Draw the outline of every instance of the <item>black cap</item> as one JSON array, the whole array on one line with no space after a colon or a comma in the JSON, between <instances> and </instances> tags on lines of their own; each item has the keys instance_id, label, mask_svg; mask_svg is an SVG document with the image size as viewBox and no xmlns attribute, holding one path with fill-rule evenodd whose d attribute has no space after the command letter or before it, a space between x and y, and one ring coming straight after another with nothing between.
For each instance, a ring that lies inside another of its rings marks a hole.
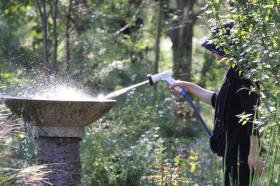
<instances>
[{"instance_id":1,"label":"black cap","mask_svg":"<svg viewBox=\"0 0 280 186\"><path fill-rule=\"evenodd\" d=\"M221 56L226 56L226 54L221 46L219 48L214 42L214 40L210 39L206 39L201 42L202 47L203 47L210 51L215 53ZM230 30L232 29L235 24L236 23L230 22L232 23L225 24L223 27L226 29L226 33L222 35L230 35ZM213 35L215 35L221 31L221 27L215 27L211 29L212 36Z\"/></svg>"}]
</instances>

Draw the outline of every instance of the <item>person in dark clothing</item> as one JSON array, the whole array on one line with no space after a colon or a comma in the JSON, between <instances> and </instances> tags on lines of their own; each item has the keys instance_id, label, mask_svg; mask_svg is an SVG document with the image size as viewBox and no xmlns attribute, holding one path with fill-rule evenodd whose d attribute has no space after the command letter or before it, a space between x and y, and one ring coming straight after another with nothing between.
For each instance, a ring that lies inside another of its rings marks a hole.
<instances>
[{"instance_id":1,"label":"person in dark clothing","mask_svg":"<svg viewBox=\"0 0 280 186\"><path fill-rule=\"evenodd\" d=\"M196 96L201 100L212 106L215 110L214 121L214 126L213 137L210 138L210 146L212 151L219 156L223 157L225 181L224 185L245 186L250 185L250 168L258 175L260 175L264 167L264 163L259 156L259 135L252 121L257 116L256 109L259 103L259 95L256 93L249 90L253 86L253 82L244 77L244 73L240 73L236 66L227 57L222 47L218 47L212 40L209 39L202 42L202 46L214 53L216 59L220 62L227 61L227 64L230 66L227 72L221 87L216 93L205 89L191 82L183 81L178 81L170 87L171 91L175 91L173 87L179 87ZM234 24L231 23L224 26L225 28L225 34L229 34ZM246 116L246 120L240 122L240 116ZM218 31L217 29L211 34L216 34Z\"/></svg>"}]
</instances>

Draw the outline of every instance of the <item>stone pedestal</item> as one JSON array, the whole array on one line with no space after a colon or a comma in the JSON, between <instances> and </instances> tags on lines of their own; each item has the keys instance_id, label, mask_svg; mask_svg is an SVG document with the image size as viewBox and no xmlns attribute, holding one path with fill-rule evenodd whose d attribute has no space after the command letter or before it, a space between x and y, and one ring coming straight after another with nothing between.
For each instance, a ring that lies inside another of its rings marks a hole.
<instances>
[{"instance_id":1,"label":"stone pedestal","mask_svg":"<svg viewBox=\"0 0 280 186\"><path fill-rule=\"evenodd\" d=\"M68 186L79 186L81 178L81 168L79 146L79 142L84 135L84 127L92 123L100 118L110 110L116 102L115 100L91 101L70 101L48 100L21 99L19 98L9 98L5 100L6 106L10 108L11 111L33 126L33 134L35 138L36 146L36 155L37 153L36 161L38 165L45 164L51 167L51 172L45 176L46 180L49 184L43 182L38 185Z\"/></svg>"},{"instance_id":2,"label":"stone pedestal","mask_svg":"<svg viewBox=\"0 0 280 186\"><path fill-rule=\"evenodd\" d=\"M49 166L52 171L47 175L46 180L54 186L76 186L80 185L81 175L81 170L80 155L79 146L80 138L54 137L41 137L39 138L35 138L36 144L36 150L37 154L36 158L36 162L38 165L45 164L49 165ZM49 184L41 182L40 185L44 185L49 186Z\"/></svg>"}]
</instances>

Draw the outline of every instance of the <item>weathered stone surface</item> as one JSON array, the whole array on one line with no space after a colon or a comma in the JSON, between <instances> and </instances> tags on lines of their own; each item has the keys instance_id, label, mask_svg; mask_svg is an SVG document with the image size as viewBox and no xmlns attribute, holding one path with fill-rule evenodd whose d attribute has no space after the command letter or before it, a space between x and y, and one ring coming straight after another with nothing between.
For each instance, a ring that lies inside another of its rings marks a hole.
<instances>
[{"instance_id":1,"label":"weathered stone surface","mask_svg":"<svg viewBox=\"0 0 280 186\"><path fill-rule=\"evenodd\" d=\"M84 131L84 127L43 127L33 126L33 136L36 137L44 136L51 137L76 137L83 138L85 134Z\"/></svg>"},{"instance_id":2,"label":"weathered stone surface","mask_svg":"<svg viewBox=\"0 0 280 186\"><path fill-rule=\"evenodd\" d=\"M36 145L36 160L38 165L44 164L51 165L51 172L46 177L48 183L44 182L39 183L38 186L52 185L55 186L79 186L81 177L81 168L79 148L79 142L84 134L84 127L92 123L100 118L110 110L114 105L116 101L115 100L89 101L70 101L48 100L23 99L19 98L13 98L9 97L4 101L7 107L9 107L11 111L33 126L33 133L35 137Z\"/></svg>"},{"instance_id":3,"label":"weathered stone surface","mask_svg":"<svg viewBox=\"0 0 280 186\"><path fill-rule=\"evenodd\" d=\"M51 173L47 174L46 178L48 182L55 186L79 186L81 177L81 170L80 157L79 146L80 138L61 138L41 137L39 138L35 138L36 144L36 150L37 152L36 157L36 161L38 165L45 164L50 165L51 169ZM49 185L49 184L41 182L39 185Z\"/></svg>"},{"instance_id":4,"label":"weathered stone surface","mask_svg":"<svg viewBox=\"0 0 280 186\"><path fill-rule=\"evenodd\" d=\"M49 100L23 99L18 98L7 98L4 102L11 110L13 112L24 119L27 122L31 123L32 125L44 127L83 127L88 125L92 123L100 118L110 110L115 104L116 100L86 101L71 101Z\"/></svg>"}]
</instances>

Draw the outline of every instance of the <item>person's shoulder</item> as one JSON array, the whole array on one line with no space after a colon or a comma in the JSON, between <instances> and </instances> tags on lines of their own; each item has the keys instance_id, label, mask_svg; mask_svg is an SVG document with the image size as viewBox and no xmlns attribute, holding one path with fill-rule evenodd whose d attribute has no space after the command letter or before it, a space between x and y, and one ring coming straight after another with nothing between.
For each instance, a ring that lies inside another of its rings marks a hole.
<instances>
[{"instance_id":1,"label":"person's shoulder","mask_svg":"<svg viewBox=\"0 0 280 186\"><path fill-rule=\"evenodd\" d=\"M229 74L234 77L238 79L246 79L246 74L244 70L240 68L235 65L233 65L229 68L228 73Z\"/></svg>"},{"instance_id":2,"label":"person's shoulder","mask_svg":"<svg viewBox=\"0 0 280 186\"><path fill-rule=\"evenodd\" d=\"M234 78L238 78L239 76L239 71L238 73L239 70L234 66L230 66L230 67L227 72L227 76L226 74L227 78L231 79Z\"/></svg>"}]
</instances>

